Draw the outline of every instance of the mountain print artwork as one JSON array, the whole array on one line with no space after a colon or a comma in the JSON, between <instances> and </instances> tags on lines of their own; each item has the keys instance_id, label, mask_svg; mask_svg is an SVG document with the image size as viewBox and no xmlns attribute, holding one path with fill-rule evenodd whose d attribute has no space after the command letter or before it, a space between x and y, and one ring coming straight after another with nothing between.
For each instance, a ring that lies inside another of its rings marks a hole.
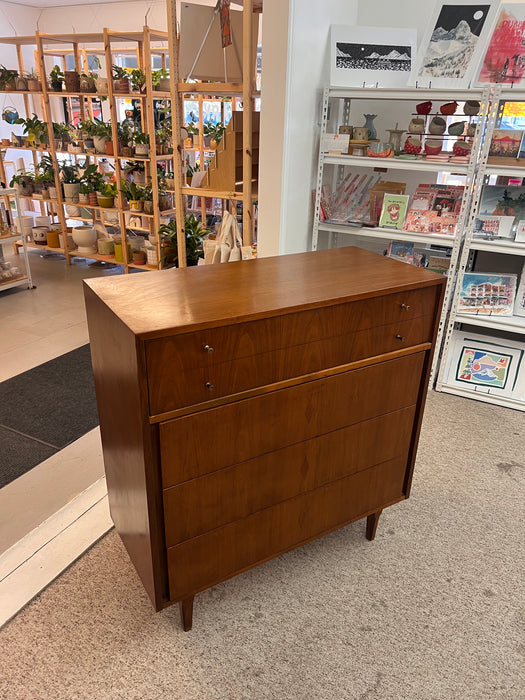
<instances>
[{"instance_id":1,"label":"mountain print artwork","mask_svg":"<svg viewBox=\"0 0 525 700\"><path fill-rule=\"evenodd\" d=\"M420 76L439 78L463 78L467 74L475 51L478 40L486 20L490 5L477 5L473 4L463 5L444 4L436 22L419 71Z\"/></svg>"},{"instance_id":2,"label":"mountain print artwork","mask_svg":"<svg viewBox=\"0 0 525 700\"><path fill-rule=\"evenodd\" d=\"M336 42L336 67L346 69L382 70L389 71L411 71L411 46L376 45L356 43Z\"/></svg>"}]
</instances>

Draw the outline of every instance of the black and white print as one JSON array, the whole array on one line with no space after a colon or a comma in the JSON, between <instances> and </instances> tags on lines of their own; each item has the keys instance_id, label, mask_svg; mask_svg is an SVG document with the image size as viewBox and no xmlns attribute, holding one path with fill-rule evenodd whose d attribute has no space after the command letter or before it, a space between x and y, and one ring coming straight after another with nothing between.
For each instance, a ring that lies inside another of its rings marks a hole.
<instances>
[{"instance_id":1,"label":"black and white print","mask_svg":"<svg viewBox=\"0 0 525 700\"><path fill-rule=\"evenodd\" d=\"M485 26L491 5L487 4L444 4L441 8L428 43L419 73L420 77L463 79L471 68L474 54L481 34Z\"/></svg>"},{"instance_id":2,"label":"black and white print","mask_svg":"<svg viewBox=\"0 0 525 700\"><path fill-rule=\"evenodd\" d=\"M336 42L336 66L340 68L369 70L406 71L411 71L411 46L400 46L369 44L361 44Z\"/></svg>"}]
</instances>

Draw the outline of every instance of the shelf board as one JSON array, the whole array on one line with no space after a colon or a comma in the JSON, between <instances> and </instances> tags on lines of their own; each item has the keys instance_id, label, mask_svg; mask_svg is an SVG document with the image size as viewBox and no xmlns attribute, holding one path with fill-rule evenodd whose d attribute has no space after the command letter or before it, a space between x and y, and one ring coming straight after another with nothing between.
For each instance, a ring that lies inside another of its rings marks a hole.
<instances>
[{"instance_id":1,"label":"shelf board","mask_svg":"<svg viewBox=\"0 0 525 700\"><path fill-rule=\"evenodd\" d=\"M468 169L468 164L446 162L428 161L423 159L409 160L395 158L375 158L363 156L357 156L341 154L342 155L323 153L323 160L325 164L334 165L342 165L359 167L393 169L417 171L442 172L448 172L462 174L466 174Z\"/></svg>"},{"instance_id":2,"label":"shelf board","mask_svg":"<svg viewBox=\"0 0 525 700\"><path fill-rule=\"evenodd\" d=\"M487 164L485 170L485 175L496 175L519 178L525 178L525 161L522 166L516 165L503 165Z\"/></svg>"},{"instance_id":3,"label":"shelf board","mask_svg":"<svg viewBox=\"0 0 525 700\"><path fill-rule=\"evenodd\" d=\"M141 265L139 264L129 262L128 267L141 270L156 271L158 271L158 267L146 263Z\"/></svg>"},{"instance_id":4,"label":"shelf board","mask_svg":"<svg viewBox=\"0 0 525 700\"><path fill-rule=\"evenodd\" d=\"M495 329L514 333L525 334L525 317L515 316L495 316L480 314L456 313L455 318L455 322Z\"/></svg>"},{"instance_id":5,"label":"shelf board","mask_svg":"<svg viewBox=\"0 0 525 700\"><path fill-rule=\"evenodd\" d=\"M0 235L0 242L5 242L18 238L22 235L18 232L4 235Z\"/></svg>"},{"instance_id":6,"label":"shelf board","mask_svg":"<svg viewBox=\"0 0 525 700\"><path fill-rule=\"evenodd\" d=\"M25 247L37 250L46 251L62 254L65 254L65 250L62 248L51 247L47 245L38 245L33 242L27 241ZM14 242L14 245L21 247L25 244L20 240L19 240Z\"/></svg>"},{"instance_id":7,"label":"shelf board","mask_svg":"<svg viewBox=\"0 0 525 700\"><path fill-rule=\"evenodd\" d=\"M95 159L115 159L115 156L103 153L82 152L78 153L72 153L66 150L55 151L54 153L80 157L91 157ZM12 148L18 150L24 150L43 153L49 153L51 148L47 147L36 148L24 146L11 145L7 146L0 146L0 148ZM118 155L119 160L126 160L142 162L148 162L154 158L151 156L126 156ZM173 153L171 154L155 154L154 159L158 161L173 159L174 155ZM4 191L0 190L0 194L4 194Z\"/></svg>"},{"instance_id":8,"label":"shelf board","mask_svg":"<svg viewBox=\"0 0 525 700\"><path fill-rule=\"evenodd\" d=\"M516 242L510 239L488 240L473 238L470 247L473 250L479 250L514 255L525 256L525 242Z\"/></svg>"},{"instance_id":9,"label":"shelf board","mask_svg":"<svg viewBox=\"0 0 525 700\"><path fill-rule=\"evenodd\" d=\"M17 279L9 280L4 282L0 282L0 291L2 291L20 286L28 286L29 279L27 275L22 276L15 278Z\"/></svg>"},{"instance_id":10,"label":"shelf board","mask_svg":"<svg viewBox=\"0 0 525 700\"><path fill-rule=\"evenodd\" d=\"M355 226L344 224L337 224L324 221L318 225L319 230L329 232L340 233L375 238L379 238L385 240L400 240L418 243L423 243L452 248L455 242L455 237L442 234L428 234L377 227Z\"/></svg>"},{"instance_id":11,"label":"shelf board","mask_svg":"<svg viewBox=\"0 0 525 700\"><path fill-rule=\"evenodd\" d=\"M228 199L242 201L243 199L243 192L231 192L220 190L214 190L201 188L183 187L181 191L183 195L195 195L201 197L207 197L221 199ZM252 200L255 201L258 199L258 191L252 192ZM174 193L174 190L167 190L171 193Z\"/></svg>"},{"instance_id":12,"label":"shelf board","mask_svg":"<svg viewBox=\"0 0 525 700\"><path fill-rule=\"evenodd\" d=\"M496 405L523 411L525 411L525 401L488 393L483 391L476 391L449 385L444 383L441 389L444 392Z\"/></svg>"},{"instance_id":13,"label":"shelf board","mask_svg":"<svg viewBox=\"0 0 525 700\"><path fill-rule=\"evenodd\" d=\"M362 99L373 100L414 100L418 101L428 100L448 102L455 100L461 102L467 99L476 98L481 101L482 93L482 89L439 89L422 87L401 89L392 89L376 87L352 88L340 88L334 87L329 90L329 97Z\"/></svg>"}]
</instances>

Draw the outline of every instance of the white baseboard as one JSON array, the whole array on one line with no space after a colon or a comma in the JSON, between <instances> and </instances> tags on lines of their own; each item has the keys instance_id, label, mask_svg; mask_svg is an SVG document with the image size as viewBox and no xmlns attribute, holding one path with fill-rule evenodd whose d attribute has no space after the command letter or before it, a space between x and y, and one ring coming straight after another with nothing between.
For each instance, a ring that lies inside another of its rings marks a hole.
<instances>
[{"instance_id":1,"label":"white baseboard","mask_svg":"<svg viewBox=\"0 0 525 700\"><path fill-rule=\"evenodd\" d=\"M109 511L105 478L102 477L14 545L0 556L0 628L6 623L78 558L95 542L113 527Z\"/></svg>"}]
</instances>

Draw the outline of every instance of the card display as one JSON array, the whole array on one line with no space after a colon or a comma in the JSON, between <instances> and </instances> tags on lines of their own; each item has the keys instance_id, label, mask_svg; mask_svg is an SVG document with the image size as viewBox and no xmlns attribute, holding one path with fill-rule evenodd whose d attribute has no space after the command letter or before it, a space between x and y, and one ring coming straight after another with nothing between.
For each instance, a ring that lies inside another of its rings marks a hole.
<instances>
[{"instance_id":1,"label":"card display","mask_svg":"<svg viewBox=\"0 0 525 700\"><path fill-rule=\"evenodd\" d=\"M409 197L408 195L385 193L383 200L382 210L379 222L379 227L398 229L402 229L408 205Z\"/></svg>"},{"instance_id":2,"label":"card display","mask_svg":"<svg viewBox=\"0 0 525 700\"><path fill-rule=\"evenodd\" d=\"M465 273L461 285L458 310L462 313L507 316L512 315L516 288L517 275L503 275L476 273Z\"/></svg>"}]
</instances>

